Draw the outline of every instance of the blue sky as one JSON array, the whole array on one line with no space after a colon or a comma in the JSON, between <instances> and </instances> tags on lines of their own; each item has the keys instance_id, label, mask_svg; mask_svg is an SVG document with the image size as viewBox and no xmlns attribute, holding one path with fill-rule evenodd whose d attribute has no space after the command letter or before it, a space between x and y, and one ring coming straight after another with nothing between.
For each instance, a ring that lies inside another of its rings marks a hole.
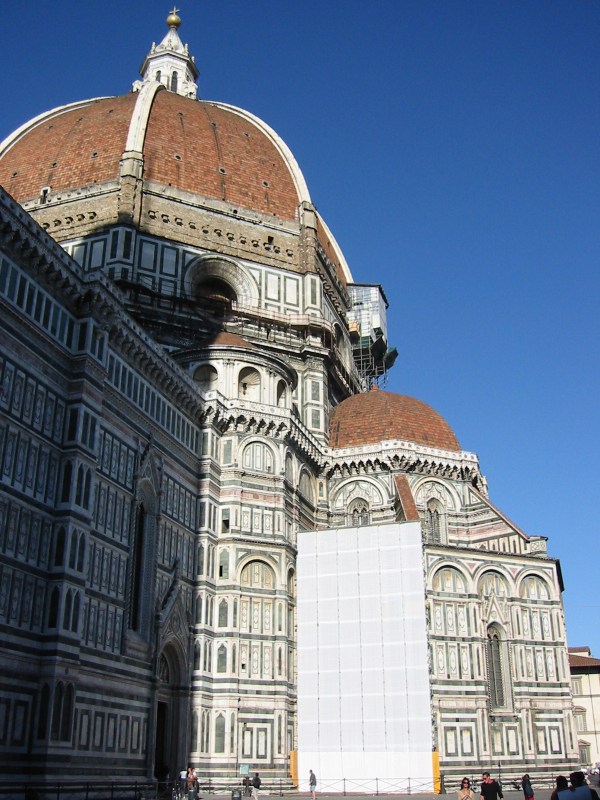
<instances>
[{"instance_id":1,"label":"blue sky","mask_svg":"<svg viewBox=\"0 0 600 800\"><path fill-rule=\"evenodd\" d=\"M549 536L549 553L561 560L566 587L564 596L569 645L589 644L600 658L597 587L600 432L598 398L600 206L598 132L600 128L600 3L589 0L374 0L373 4L351 0L211 0L181 0L181 37L197 57L200 97L240 105L265 120L286 140L303 170L314 201L342 247L357 282L381 281L389 300L389 337L400 353L385 388L426 400L449 421L464 448L478 453L493 502L526 533ZM0 139L32 116L64 102L128 92L151 42L163 39L169 4L147 1L64 3L24 0L5 15L1 40L5 72L0 87Z\"/></svg>"}]
</instances>

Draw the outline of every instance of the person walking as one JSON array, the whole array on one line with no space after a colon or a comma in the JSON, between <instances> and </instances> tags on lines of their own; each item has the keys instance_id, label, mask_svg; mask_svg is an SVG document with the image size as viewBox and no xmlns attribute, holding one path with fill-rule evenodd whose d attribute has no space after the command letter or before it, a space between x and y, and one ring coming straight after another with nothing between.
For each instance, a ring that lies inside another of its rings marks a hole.
<instances>
[{"instance_id":1,"label":"person walking","mask_svg":"<svg viewBox=\"0 0 600 800\"><path fill-rule=\"evenodd\" d=\"M261 780L258 772L256 772L252 780L252 796L253 800L258 800L259 794L259 790L261 786Z\"/></svg>"},{"instance_id":2,"label":"person walking","mask_svg":"<svg viewBox=\"0 0 600 800\"><path fill-rule=\"evenodd\" d=\"M502 800L503 794L501 787L496 780L492 779L489 772L484 772L482 775L482 782L480 792L480 800Z\"/></svg>"},{"instance_id":3,"label":"person walking","mask_svg":"<svg viewBox=\"0 0 600 800\"><path fill-rule=\"evenodd\" d=\"M315 773L311 769L309 772L309 787L311 795L311 800L316 800L316 791L317 779Z\"/></svg>"},{"instance_id":4,"label":"person walking","mask_svg":"<svg viewBox=\"0 0 600 800\"><path fill-rule=\"evenodd\" d=\"M522 776L522 788L524 795L524 800L534 800L534 793L530 779L530 775L526 774Z\"/></svg>"},{"instance_id":5,"label":"person walking","mask_svg":"<svg viewBox=\"0 0 600 800\"><path fill-rule=\"evenodd\" d=\"M470 780L466 777L462 779L460 788L457 793L457 800L475 800L475 795L471 788Z\"/></svg>"}]
</instances>

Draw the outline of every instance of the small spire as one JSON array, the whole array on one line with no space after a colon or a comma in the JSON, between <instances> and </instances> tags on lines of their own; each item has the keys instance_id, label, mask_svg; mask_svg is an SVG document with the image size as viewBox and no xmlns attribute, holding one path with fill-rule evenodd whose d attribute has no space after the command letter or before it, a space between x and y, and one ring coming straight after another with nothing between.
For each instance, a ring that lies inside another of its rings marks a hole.
<instances>
[{"instance_id":1,"label":"small spire","mask_svg":"<svg viewBox=\"0 0 600 800\"><path fill-rule=\"evenodd\" d=\"M140 69L142 80L133 84L133 91L139 91L144 84L154 81L161 83L170 91L191 98L197 98L197 87L196 80L199 74L194 58L189 52L187 44L183 45L179 36L178 31L181 21L178 8L173 7L166 20L168 31L159 45L153 44Z\"/></svg>"}]
</instances>

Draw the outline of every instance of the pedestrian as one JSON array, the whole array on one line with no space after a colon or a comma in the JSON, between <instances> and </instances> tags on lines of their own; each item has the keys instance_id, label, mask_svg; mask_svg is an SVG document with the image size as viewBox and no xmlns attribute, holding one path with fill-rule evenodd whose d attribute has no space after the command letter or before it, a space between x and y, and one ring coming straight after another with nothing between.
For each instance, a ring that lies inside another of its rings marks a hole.
<instances>
[{"instance_id":1,"label":"pedestrian","mask_svg":"<svg viewBox=\"0 0 600 800\"><path fill-rule=\"evenodd\" d=\"M470 780L466 777L462 779L460 788L457 793L457 800L475 800L475 795L471 788Z\"/></svg>"},{"instance_id":2,"label":"pedestrian","mask_svg":"<svg viewBox=\"0 0 600 800\"><path fill-rule=\"evenodd\" d=\"M503 794L500 784L495 780L491 778L489 772L484 772L482 775L482 782L480 792L480 800L502 800Z\"/></svg>"},{"instance_id":3,"label":"pedestrian","mask_svg":"<svg viewBox=\"0 0 600 800\"><path fill-rule=\"evenodd\" d=\"M252 796L253 800L258 800L259 794L259 790L261 786L261 780L257 771L252 780Z\"/></svg>"},{"instance_id":4,"label":"pedestrian","mask_svg":"<svg viewBox=\"0 0 600 800\"><path fill-rule=\"evenodd\" d=\"M534 800L534 793L530 779L530 777L528 774L524 774L522 780L522 788L524 795L524 800Z\"/></svg>"},{"instance_id":5,"label":"pedestrian","mask_svg":"<svg viewBox=\"0 0 600 800\"><path fill-rule=\"evenodd\" d=\"M188 766L186 777L186 785L188 797L188 800L196 800L198 787L198 782L196 772L194 766Z\"/></svg>"},{"instance_id":6,"label":"pedestrian","mask_svg":"<svg viewBox=\"0 0 600 800\"><path fill-rule=\"evenodd\" d=\"M311 800L316 800L316 791L317 779L315 773L310 768L309 773L309 787L311 795Z\"/></svg>"},{"instance_id":7,"label":"pedestrian","mask_svg":"<svg viewBox=\"0 0 600 800\"><path fill-rule=\"evenodd\" d=\"M558 800L558 794L563 791L568 790L568 780L564 775L560 775L556 777L554 792L553 790L550 800Z\"/></svg>"},{"instance_id":8,"label":"pedestrian","mask_svg":"<svg viewBox=\"0 0 600 800\"><path fill-rule=\"evenodd\" d=\"M561 790L558 794L559 800L588 800L600 800L598 793L587 784L585 776L582 771L576 771L571 773L569 777L570 787L566 790Z\"/></svg>"},{"instance_id":9,"label":"pedestrian","mask_svg":"<svg viewBox=\"0 0 600 800\"><path fill-rule=\"evenodd\" d=\"M245 797L250 796L251 792L251 783L249 775L246 774L243 779L244 795Z\"/></svg>"}]
</instances>

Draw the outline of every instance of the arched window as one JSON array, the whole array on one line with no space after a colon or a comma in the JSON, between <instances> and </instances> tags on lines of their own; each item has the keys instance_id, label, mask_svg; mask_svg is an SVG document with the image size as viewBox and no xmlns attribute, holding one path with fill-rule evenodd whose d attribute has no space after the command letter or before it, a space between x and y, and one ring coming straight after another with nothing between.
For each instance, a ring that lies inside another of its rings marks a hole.
<instances>
[{"instance_id":1,"label":"arched window","mask_svg":"<svg viewBox=\"0 0 600 800\"><path fill-rule=\"evenodd\" d=\"M204 644L204 651L203 670L206 672L210 672L212 669L212 643L207 641Z\"/></svg>"},{"instance_id":2,"label":"arched window","mask_svg":"<svg viewBox=\"0 0 600 800\"><path fill-rule=\"evenodd\" d=\"M58 740L60 732L60 724L63 701L64 688L62 682L59 682L55 688L52 713L51 732L51 740Z\"/></svg>"},{"instance_id":3,"label":"arched window","mask_svg":"<svg viewBox=\"0 0 600 800\"><path fill-rule=\"evenodd\" d=\"M254 588L266 588L271 589L274 585L274 575L272 569L264 563L259 561L253 561L244 567L241 574L241 585Z\"/></svg>"},{"instance_id":4,"label":"arched window","mask_svg":"<svg viewBox=\"0 0 600 800\"><path fill-rule=\"evenodd\" d=\"M370 524L370 517L369 506L366 500L361 498L353 500L348 510L348 524L354 527L362 526Z\"/></svg>"},{"instance_id":5,"label":"arched window","mask_svg":"<svg viewBox=\"0 0 600 800\"><path fill-rule=\"evenodd\" d=\"M63 629L68 630L70 629L72 606L72 593L69 589L66 593L64 606L63 617Z\"/></svg>"},{"instance_id":6,"label":"arched window","mask_svg":"<svg viewBox=\"0 0 600 800\"><path fill-rule=\"evenodd\" d=\"M439 503L435 500L430 500L427 505L426 514L426 522L428 537L429 541L434 544L438 544L442 542L441 525L441 513Z\"/></svg>"},{"instance_id":7,"label":"arched window","mask_svg":"<svg viewBox=\"0 0 600 800\"><path fill-rule=\"evenodd\" d=\"M210 719L210 712L206 710L203 714L202 735L201 740L202 738L201 748L203 752L208 752L209 748Z\"/></svg>"},{"instance_id":8,"label":"arched window","mask_svg":"<svg viewBox=\"0 0 600 800\"><path fill-rule=\"evenodd\" d=\"M178 88L178 75L176 71L173 71L171 77L171 91L173 92L177 92Z\"/></svg>"},{"instance_id":9,"label":"arched window","mask_svg":"<svg viewBox=\"0 0 600 800\"><path fill-rule=\"evenodd\" d=\"M285 477L288 482L293 483L293 477L294 473L292 456L288 453L285 460Z\"/></svg>"},{"instance_id":10,"label":"arched window","mask_svg":"<svg viewBox=\"0 0 600 800\"><path fill-rule=\"evenodd\" d=\"M194 371L194 379L203 391L210 391L216 389L218 385L218 373L215 367L211 365L201 365Z\"/></svg>"},{"instance_id":11,"label":"arched window","mask_svg":"<svg viewBox=\"0 0 600 800\"><path fill-rule=\"evenodd\" d=\"M229 550L224 549L220 551L219 562L219 577L225 578L229 578Z\"/></svg>"},{"instance_id":12,"label":"arched window","mask_svg":"<svg viewBox=\"0 0 600 800\"><path fill-rule=\"evenodd\" d=\"M494 571L490 571L484 573L480 578L478 584L478 593L482 596L487 596L494 595L497 597L504 597L508 596L508 587L506 579L500 574Z\"/></svg>"},{"instance_id":13,"label":"arched window","mask_svg":"<svg viewBox=\"0 0 600 800\"><path fill-rule=\"evenodd\" d=\"M213 625L213 602L214 598L207 596L205 602L205 625Z\"/></svg>"},{"instance_id":14,"label":"arched window","mask_svg":"<svg viewBox=\"0 0 600 800\"><path fill-rule=\"evenodd\" d=\"M78 537L76 531L73 531L71 535L70 547L69 554L69 569L75 569L77 560Z\"/></svg>"},{"instance_id":15,"label":"arched window","mask_svg":"<svg viewBox=\"0 0 600 800\"><path fill-rule=\"evenodd\" d=\"M226 673L227 657L227 650L225 645L221 644L218 649L217 654L217 673Z\"/></svg>"},{"instance_id":16,"label":"arched window","mask_svg":"<svg viewBox=\"0 0 600 800\"><path fill-rule=\"evenodd\" d=\"M193 669L198 671L201 667L201 649L200 644L197 639L194 645L194 652Z\"/></svg>"},{"instance_id":17,"label":"arched window","mask_svg":"<svg viewBox=\"0 0 600 800\"><path fill-rule=\"evenodd\" d=\"M276 401L277 407L286 407L287 393L287 388L285 382L282 380L277 383Z\"/></svg>"},{"instance_id":18,"label":"arched window","mask_svg":"<svg viewBox=\"0 0 600 800\"><path fill-rule=\"evenodd\" d=\"M257 402L260 401L261 385L260 375L256 369L248 367L240 370L238 381L238 394L239 398Z\"/></svg>"},{"instance_id":19,"label":"arched window","mask_svg":"<svg viewBox=\"0 0 600 800\"><path fill-rule=\"evenodd\" d=\"M161 82L161 71L159 70L156 72L155 79L157 82Z\"/></svg>"},{"instance_id":20,"label":"arched window","mask_svg":"<svg viewBox=\"0 0 600 800\"><path fill-rule=\"evenodd\" d=\"M55 543L54 562L54 566L63 566L65 557L65 553L66 535L65 528L61 526L57 531Z\"/></svg>"},{"instance_id":21,"label":"arched window","mask_svg":"<svg viewBox=\"0 0 600 800\"><path fill-rule=\"evenodd\" d=\"M432 582L432 587L434 591L455 594L459 594L464 597L467 590L464 578L459 571L451 567L444 567L436 572Z\"/></svg>"},{"instance_id":22,"label":"arched window","mask_svg":"<svg viewBox=\"0 0 600 800\"><path fill-rule=\"evenodd\" d=\"M314 503L314 497L313 478L307 470L303 470L300 476L299 487L299 492L303 495L305 499L311 503Z\"/></svg>"},{"instance_id":23,"label":"arched window","mask_svg":"<svg viewBox=\"0 0 600 800\"><path fill-rule=\"evenodd\" d=\"M509 705L508 664L508 655L506 649L506 642L499 626L492 624L487 628L487 648L486 652L488 676L488 686L491 709L505 708Z\"/></svg>"},{"instance_id":24,"label":"arched window","mask_svg":"<svg viewBox=\"0 0 600 800\"><path fill-rule=\"evenodd\" d=\"M50 707L50 687L45 683L42 688L40 696L39 711L37 733L37 739L45 739L48 731L48 722Z\"/></svg>"},{"instance_id":25,"label":"arched window","mask_svg":"<svg viewBox=\"0 0 600 800\"><path fill-rule=\"evenodd\" d=\"M78 538L79 545L78 546L77 569L81 573L83 571L85 559L85 545L86 547L85 537L83 533L81 533Z\"/></svg>"},{"instance_id":26,"label":"arched window","mask_svg":"<svg viewBox=\"0 0 600 800\"><path fill-rule=\"evenodd\" d=\"M529 575L521 582L520 597L528 599L536 599L549 600L549 592L547 583L537 576Z\"/></svg>"},{"instance_id":27,"label":"arched window","mask_svg":"<svg viewBox=\"0 0 600 800\"><path fill-rule=\"evenodd\" d=\"M69 684L65 685L59 681L55 688L54 699L52 705L52 716L50 732L52 741L71 741L72 725L74 710L74 690L73 686Z\"/></svg>"},{"instance_id":28,"label":"arched window","mask_svg":"<svg viewBox=\"0 0 600 800\"><path fill-rule=\"evenodd\" d=\"M72 464L69 460L64 466L63 471L62 485L61 492L61 502L65 503L69 502L70 496L71 487L72 479Z\"/></svg>"},{"instance_id":29,"label":"arched window","mask_svg":"<svg viewBox=\"0 0 600 800\"><path fill-rule=\"evenodd\" d=\"M61 717L60 730L60 737L61 741L71 741L72 722L74 707L74 690L72 685L68 684L65 688Z\"/></svg>"},{"instance_id":30,"label":"arched window","mask_svg":"<svg viewBox=\"0 0 600 800\"><path fill-rule=\"evenodd\" d=\"M56 628L58 624L58 618L59 600L60 596L58 587L54 587L51 592L49 605L48 618L48 628Z\"/></svg>"},{"instance_id":31,"label":"arched window","mask_svg":"<svg viewBox=\"0 0 600 800\"><path fill-rule=\"evenodd\" d=\"M244 468L260 472L273 473L273 454L270 448L266 445L260 442L254 442L245 447L243 454L243 464Z\"/></svg>"},{"instance_id":32,"label":"arched window","mask_svg":"<svg viewBox=\"0 0 600 800\"><path fill-rule=\"evenodd\" d=\"M202 596L198 595L196 598L196 608L195 621L198 625L202 623Z\"/></svg>"},{"instance_id":33,"label":"arched window","mask_svg":"<svg viewBox=\"0 0 600 800\"><path fill-rule=\"evenodd\" d=\"M77 633L79 628L80 601L80 597L79 592L75 592L74 594L72 614L71 621L71 631Z\"/></svg>"},{"instance_id":34,"label":"arched window","mask_svg":"<svg viewBox=\"0 0 600 800\"><path fill-rule=\"evenodd\" d=\"M75 497L75 504L81 507L82 503L84 494L84 469L82 465L80 465L77 472L77 477Z\"/></svg>"},{"instance_id":35,"label":"arched window","mask_svg":"<svg viewBox=\"0 0 600 800\"><path fill-rule=\"evenodd\" d=\"M215 725L215 736L214 749L216 753L225 753L225 718L223 714L219 713L216 718Z\"/></svg>"},{"instance_id":36,"label":"arched window","mask_svg":"<svg viewBox=\"0 0 600 800\"><path fill-rule=\"evenodd\" d=\"M224 598L219 605L219 610L218 621L219 627L227 627L228 623L228 603Z\"/></svg>"},{"instance_id":37,"label":"arched window","mask_svg":"<svg viewBox=\"0 0 600 800\"><path fill-rule=\"evenodd\" d=\"M89 507L91 488L91 470L86 468L85 472L85 476L83 496L82 503L83 508L88 509Z\"/></svg>"}]
</instances>

